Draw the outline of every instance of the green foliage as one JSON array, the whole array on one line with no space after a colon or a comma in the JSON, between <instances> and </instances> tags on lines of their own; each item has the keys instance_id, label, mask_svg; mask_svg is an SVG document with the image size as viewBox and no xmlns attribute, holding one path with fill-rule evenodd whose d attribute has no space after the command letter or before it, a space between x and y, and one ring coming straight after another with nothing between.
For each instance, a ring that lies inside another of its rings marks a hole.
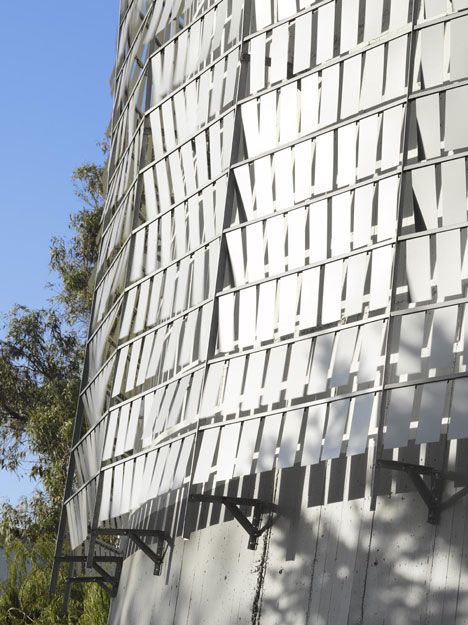
<instances>
[{"instance_id":1,"label":"green foliage","mask_svg":"<svg viewBox=\"0 0 468 625\"><path fill-rule=\"evenodd\" d=\"M62 307L69 322L86 322L91 303L92 293L92 281L93 269L97 259L98 247L96 235L98 231L104 203L104 191L103 187L104 167L89 163L85 163L75 170L72 178L77 196L85 206L78 212L70 216L70 227L74 233L70 241L66 241L63 237L53 237L51 245L50 267L58 274L60 282L56 300Z\"/></svg>"},{"instance_id":2,"label":"green foliage","mask_svg":"<svg viewBox=\"0 0 468 625\"><path fill-rule=\"evenodd\" d=\"M62 595L64 589L65 579L63 573L59 581L59 592L54 594L49 593L50 572L54 553L54 542L49 534L37 539L33 546L19 539L12 542L6 550L6 555L8 562L8 575L6 580L0 584L0 625L18 625L22 623L31 623L35 625L106 625L109 602L107 595L98 587L91 584L83 588L74 585L67 615L62 613Z\"/></svg>"},{"instance_id":3,"label":"green foliage","mask_svg":"<svg viewBox=\"0 0 468 625\"><path fill-rule=\"evenodd\" d=\"M72 177L77 197L82 201L82 208L70 217L71 239L52 238L50 265L58 277L54 295L48 307L36 310L17 305L3 317L3 330L0 341L0 467L24 476L36 477L38 486L33 496L14 505L3 503L0 508L0 543L6 555L8 569L6 580L0 584L0 625L18 625L28 623L36 625L106 625L109 599L100 587L90 584L84 586L74 585L68 615L61 614L64 578L59 579L59 593L52 595L48 592L55 545L55 537L63 494L74 416L79 389L84 346L84 331L89 315L92 293L92 278L98 251L98 238L104 199L104 167L87 163L75 170Z\"/></svg>"}]
</instances>

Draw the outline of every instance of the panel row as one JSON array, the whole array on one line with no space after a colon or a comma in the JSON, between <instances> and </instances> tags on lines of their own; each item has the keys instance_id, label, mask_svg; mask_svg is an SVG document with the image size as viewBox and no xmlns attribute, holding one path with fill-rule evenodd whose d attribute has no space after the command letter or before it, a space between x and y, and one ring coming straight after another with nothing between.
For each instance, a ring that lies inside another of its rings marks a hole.
<instances>
[{"instance_id":1,"label":"panel row","mask_svg":"<svg viewBox=\"0 0 468 625\"><path fill-rule=\"evenodd\" d=\"M410 104L410 120L408 132L408 162L412 163L443 156L468 147L468 127L464 122L464 113L468 105L468 86L463 86L456 88L451 88L442 92L418 98Z\"/></svg>"},{"instance_id":2,"label":"panel row","mask_svg":"<svg viewBox=\"0 0 468 625\"><path fill-rule=\"evenodd\" d=\"M201 13L207 11L217 0L179 0L175 3L169 0L149 3L144 9L141 0L127 13L120 30L113 92L114 96L114 115L119 114L126 102L126 98L134 86L144 73L146 69L145 63L150 50L165 44Z\"/></svg>"},{"instance_id":3,"label":"panel row","mask_svg":"<svg viewBox=\"0 0 468 625\"><path fill-rule=\"evenodd\" d=\"M392 176L338 195L227 232L226 237L232 276L232 280L225 280L233 286L239 286L292 270L301 268L308 264L314 264L395 237L399 182L399 176Z\"/></svg>"},{"instance_id":4,"label":"panel row","mask_svg":"<svg viewBox=\"0 0 468 625\"><path fill-rule=\"evenodd\" d=\"M468 437L468 425L466 417L466 400L468 389L468 378L463 378L450 382L444 381L416 386L410 386L394 389L387 394L385 417L384 438L384 447L388 449L407 446L409 440L415 440L416 444L438 442L448 421L448 439L464 438Z\"/></svg>"},{"instance_id":5,"label":"panel row","mask_svg":"<svg viewBox=\"0 0 468 625\"><path fill-rule=\"evenodd\" d=\"M192 195L218 177L230 164L234 123L234 112L231 112L204 131L162 160L144 171L146 215L147 220L153 219L160 213L167 211L172 205L183 202L187 197Z\"/></svg>"},{"instance_id":6,"label":"panel row","mask_svg":"<svg viewBox=\"0 0 468 625\"><path fill-rule=\"evenodd\" d=\"M157 273L154 277L139 284L128 291L122 313L122 321L119 335L120 339L143 332L144 330L166 321L170 318L200 304L214 295L216 281L219 251L219 240L215 240L209 246L200 249L191 256L186 256L178 263L170 265L166 270Z\"/></svg>"},{"instance_id":7,"label":"panel row","mask_svg":"<svg viewBox=\"0 0 468 625\"><path fill-rule=\"evenodd\" d=\"M355 255L345 260L340 260L246 288L219 297L219 325L218 348L220 352L227 352L273 341L285 336L332 324L336 325L349 317L383 311L389 305L393 255L393 246L384 246L369 252Z\"/></svg>"},{"instance_id":8,"label":"panel row","mask_svg":"<svg viewBox=\"0 0 468 625\"><path fill-rule=\"evenodd\" d=\"M438 164L415 168L404 175L404 193L402 209L402 234L406 234L445 227L463 223L467 221L467 158L446 160Z\"/></svg>"},{"instance_id":9,"label":"panel row","mask_svg":"<svg viewBox=\"0 0 468 625\"><path fill-rule=\"evenodd\" d=\"M242 2L234 2L230 11L228 0L222 0L201 18L194 22L161 50L151 57L152 81L153 86L152 105L156 104L195 74L200 71L230 49L238 42L241 28Z\"/></svg>"},{"instance_id":10,"label":"panel row","mask_svg":"<svg viewBox=\"0 0 468 625\"><path fill-rule=\"evenodd\" d=\"M383 0L366 0L364 12L359 10L359 0L348 0L342 3L329 2L310 12L305 13L285 23L273 26L271 31L257 35L250 40L249 50L250 56L250 78L249 85L250 93L254 93L264 88L285 80L300 72L308 70L325 63L342 54L350 51L363 42L369 42L380 36L385 31L395 31L408 24L409 19L408 10L409 0L403 0L391 3L389 20L382 18ZM266 12L269 3L262 0L258 0L257 7L261 5ZM262 18L263 23L270 21L272 16L265 14ZM377 80L376 88L380 88Z\"/></svg>"},{"instance_id":11,"label":"panel row","mask_svg":"<svg viewBox=\"0 0 468 625\"><path fill-rule=\"evenodd\" d=\"M191 137L204 127L214 118L221 114L224 109L232 104L235 97L239 66L239 50L235 49L198 77L187 84L183 89L179 89L173 96L150 113L150 120L153 142L154 158L158 159Z\"/></svg>"},{"instance_id":12,"label":"panel row","mask_svg":"<svg viewBox=\"0 0 468 625\"><path fill-rule=\"evenodd\" d=\"M115 255L121 248L131 233L133 224L134 216L133 212L136 200L136 184L133 187L116 208L114 213L108 212L102 223L103 230L100 242L99 254L96 265L96 269L97 281L101 278L104 272L112 261ZM111 206L106 203L106 208Z\"/></svg>"},{"instance_id":13,"label":"panel row","mask_svg":"<svg viewBox=\"0 0 468 625\"><path fill-rule=\"evenodd\" d=\"M131 281L135 281L160 269L166 267L178 259L184 257L190 252L211 241L221 233L224 219L227 177L222 177L215 184L205 187L202 192L191 197L185 202L176 206L173 210L167 212L136 232L131 271Z\"/></svg>"},{"instance_id":14,"label":"panel row","mask_svg":"<svg viewBox=\"0 0 468 625\"><path fill-rule=\"evenodd\" d=\"M115 258L104 276L96 286L94 296L92 319L92 329L94 330L106 313L109 310L125 287L127 268L130 250L130 246L128 242Z\"/></svg>"},{"instance_id":15,"label":"panel row","mask_svg":"<svg viewBox=\"0 0 468 625\"><path fill-rule=\"evenodd\" d=\"M339 457L346 438L345 452L348 456L363 453L367 447L369 430L375 431L379 395L365 394L352 399L345 399L271 415L213 428L202 430L202 438L193 478L194 484L207 482L213 476L215 481L222 481L255 473L288 468L295 465L306 466Z\"/></svg>"},{"instance_id":16,"label":"panel row","mask_svg":"<svg viewBox=\"0 0 468 625\"><path fill-rule=\"evenodd\" d=\"M422 29L417 32L417 37L415 55L415 69L412 88L414 92L419 89L431 88L449 81L461 80L468 77L468 55L466 33L468 29L468 17L463 17Z\"/></svg>"},{"instance_id":17,"label":"panel row","mask_svg":"<svg viewBox=\"0 0 468 625\"><path fill-rule=\"evenodd\" d=\"M399 290L397 301L398 307L401 308L424 302L443 302L457 296L465 296L468 276L467 239L467 228L462 228L440 232L434 235L412 238L400 244L400 256L399 267L400 271Z\"/></svg>"},{"instance_id":18,"label":"panel row","mask_svg":"<svg viewBox=\"0 0 468 625\"><path fill-rule=\"evenodd\" d=\"M301 339L294 342L211 363L209 367L200 408L200 418L211 417L218 413L224 415L239 414L252 411L263 411L284 406L293 401L307 402L318 396L328 396L339 393L347 393L381 383L381 368L383 364L382 347L385 336L386 321L376 321L307 339Z\"/></svg>"},{"instance_id":19,"label":"panel row","mask_svg":"<svg viewBox=\"0 0 468 625\"><path fill-rule=\"evenodd\" d=\"M236 167L234 171L240 198L241 219L250 219L288 208L311 197L336 190L398 167L401 161L401 138L403 126L404 106L399 106L365 118L356 123L346 125L336 130L321 134L316 137L257 159L252 163L246 163Z\"/></svg>"},{"instance_id":20,"label":"panel row","mask_svg":"<svg viewBox=\"0 0 468 625\"><path fill-rule=\"evenodd\" d=\"M66 508L71 549L73 550L85 541L88 535L88 528L92 520L92 516L96 500L97 488L97 479L94 479L79 491L65 504Z\"/></svg>"},{"instance_id":21,"label":"panel row","mask_svg":"<svg viewBox=\"0 0 468 625\"><path fill-rule=\"evenodd\" d=\"M102 465L151 446L161 433L174 431L175 427L188 424L195 421L200 401L204 373L202 367L194 371L156 389L145 393L110 409L96 425L90 429L74 449L78 480L81 485L97 475Z\"/></svg>"},{"instance_id":22,"label":"panel row","mask_svg":"<svg viewBox=\"0 0 468 625\"><path fill-rule=\"evenodd\" d=\"M274 148L280 143L286 143L357 114L395 98L402 97L406 90L404 69L406 60L408 36L404 36L350 58L327 68L248 101L241 105L243 125L249 158Z\"/></svg>"},{"instance_id":23,"label":"panel row","mask_svg":"<svg viewBox=\"0 0 468 625\"><path fill-rule=\"evenodd\" d=\"M468 309L466 305L445 307L398 316L392 320L390 351L390 362L387 375L387 382L403 382L441 376L446 376L467 371L468 355Z\"/></svg>"},{"instance_id":24,"label":"panel row","mask_svg":"<svg viewBox=\"0 0 468 625\"><path fill-rule=\"evenodd\" d=\"M136 510L146 502L183 486L188 470L194 439L194 435L190 435L182 439L178 439L173 442L162 446L149 452L116 465L103 471L103 491L99 514L99 523L122 516Z\"/></svg>"},{"instance_id":25,"label":"panel row","mask_svg":"<svg viewBox=\"0 0 468 625\"><path fill-rule=\"evenodd\" d=\"M112 388L112 397L127 393L151 380L154 386L177 374L180 370L205 359L211 323L212 303L209 303L191 312L185 317L178 317L175 321L147 334L131 343L125 345L119 349L117 357L117 365Z\"/></svg>"}]
</instances>

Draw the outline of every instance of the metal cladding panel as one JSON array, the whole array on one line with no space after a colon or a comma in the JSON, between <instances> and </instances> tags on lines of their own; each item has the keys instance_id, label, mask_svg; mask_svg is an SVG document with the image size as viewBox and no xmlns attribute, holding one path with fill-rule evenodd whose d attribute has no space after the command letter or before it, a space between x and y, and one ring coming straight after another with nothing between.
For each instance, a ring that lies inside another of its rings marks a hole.
<instances>
[{"instance_id":1,"label":"metal cladding panel","mask_svg":"<svg viewBox=\"0 0 468 625\"><path fill-rule=\"evenodd\" d=\"M75 446L77 486L97 477L102 481L94 515L99 524L142 523L156 510L185 499L192 488L293 466L310 466L375 450L394 449L468 437L461 406L466 401L468 300L466 159L468 154L466 33L467 21L462 2L428 2L225 0L136 1L123 3L114 81L114 108L109 176L81 409L91 430ZM87 538L83 497L66 505L73 545ZM185 525L187 505L179 512Z\"/></svg>"}]
</instances>

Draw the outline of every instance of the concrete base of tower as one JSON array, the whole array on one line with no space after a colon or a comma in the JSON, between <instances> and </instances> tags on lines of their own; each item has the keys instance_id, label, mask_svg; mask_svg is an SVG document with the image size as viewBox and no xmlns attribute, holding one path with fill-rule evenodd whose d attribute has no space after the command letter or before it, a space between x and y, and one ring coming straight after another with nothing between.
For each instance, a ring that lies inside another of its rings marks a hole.
<instances>
[{"instance_id":1,"label":"concrete base of tower","mask_svg":"<svg viewBox=\"0 0 468 625\"><path fill-rule=\"evenodd\" d=\"M427 524L427 508L417 493L409 492L379 498L376 512L370 512L370 499L364 498L312 507L305 505L288 516L283 517L261 537L256 551L247 550L248 535L235 520L217 522L193 533L189 541L178 538L166 556L161 577L154 577L152 562L139 550L124 562L118 595L112 602L109 625L421 625L461 625L468 622L468 499L464 498L443 513L439 525Z\"/></svg>"}]
</instances>

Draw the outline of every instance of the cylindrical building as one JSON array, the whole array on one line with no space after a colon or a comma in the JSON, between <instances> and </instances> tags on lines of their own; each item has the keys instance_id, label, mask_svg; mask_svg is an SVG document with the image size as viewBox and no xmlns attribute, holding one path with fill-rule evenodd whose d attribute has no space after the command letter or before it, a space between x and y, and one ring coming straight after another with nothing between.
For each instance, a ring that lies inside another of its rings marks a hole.
<instances>
[{"instance_id":1,"label":"cylindrical building","mask_svg":"<svg viewBox=\"0 0 468 625\"><path fill-rule=\"evenodd\" d=\"M468 0L121 0L107 203L104 212L93 309L53 580L61 562L68 562L69 583L96 580L113 596L109 625L461 625L468 622L468 537L466 533L468 477L468 276L466 159L468 155Z\"/></svg>"}]
</instances>

